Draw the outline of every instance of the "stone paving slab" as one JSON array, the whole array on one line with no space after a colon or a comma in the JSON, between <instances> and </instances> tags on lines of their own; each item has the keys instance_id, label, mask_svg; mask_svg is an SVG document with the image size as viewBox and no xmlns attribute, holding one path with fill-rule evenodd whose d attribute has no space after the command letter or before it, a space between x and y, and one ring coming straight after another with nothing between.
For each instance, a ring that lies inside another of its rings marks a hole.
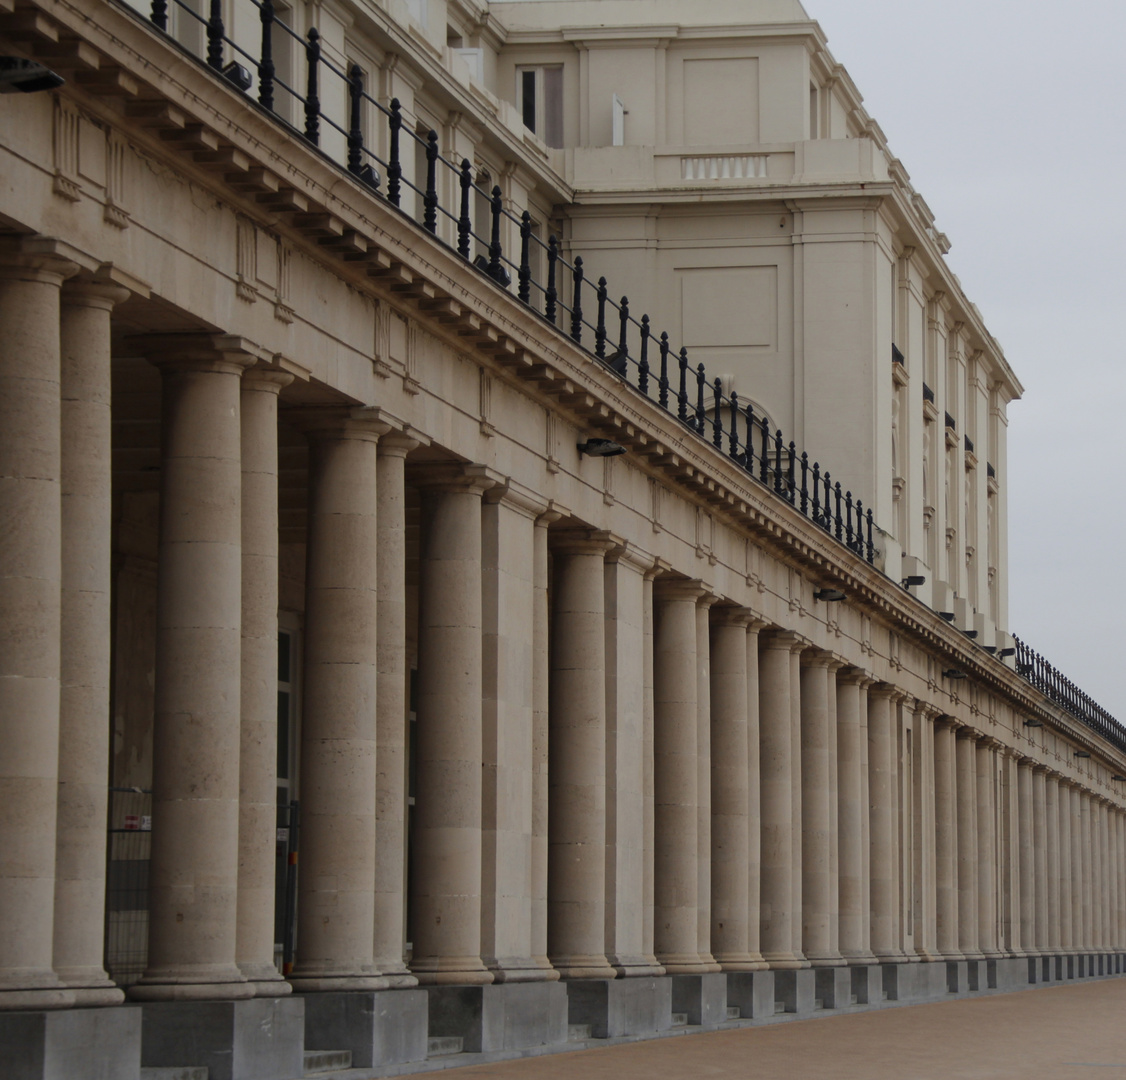
<instances>
[{"instance_id":1,"label":"stone paving slab","mask_svg":"<svg viewBox=\"0 0 1126 1080\"><path fill-rule=\"evenodd\" d=\"M1113 979L1086 984L1027 990L1017 993L836 1016L824 1014L809 1021L717 1032L454 1069L458 1080L751 1080L1013 1080L1126 1080L1126 979Z\"/></svg>"}]
</instances>

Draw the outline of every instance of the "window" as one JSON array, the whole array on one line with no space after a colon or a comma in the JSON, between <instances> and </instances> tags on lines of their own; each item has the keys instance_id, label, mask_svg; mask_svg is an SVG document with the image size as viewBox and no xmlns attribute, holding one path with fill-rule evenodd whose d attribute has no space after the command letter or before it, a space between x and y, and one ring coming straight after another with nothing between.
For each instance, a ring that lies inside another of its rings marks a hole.
<instances>
[{"instance_id":1,"label":"window","mask_svg":"<svg viewBox=\"0 0 1126 1080\"><path fill-rule=\"evenodd\" d=\"M809 137L811 140L819 138L819 93L818 88L815 84L811 84L809 94Z\"/></svg>"},{"instance_id":2,"label":"window","mask_svg":"<svg viewBox=\"0 0 1126 1080\"><path fill-rule=\"evenodd\" d=\"M297 42L290 30L294 29L292 8L275 2L275 19L271 29L272 58L275 66L274 85L274 110L276 115L290 124L296 124L301 111L296 95L305 91L296 85L298 67L295 54Z\"/></svg>"},{"instance_id":3,"label":"window","mask_svg":"<svg viewBox=\"0 0 1126 1080\"><path fill-rule=\"evenodd\" d=\"M407 0L407 7L411 18L421 26L425 26L428 19L428 0Z\"/></svg>"},{"instance_id":4,"label":"window","mask_svg":"<svg viewBox=\"0 0 1126 1080\"><path fill-rule=\"evenodd\" d=\"M561 66L546 67L523 67L517 69L517 105L521 112L525 126L534 133L540 136L549 147L558 148L563 147L563 70Z\"/></svg>"}]
</instances>

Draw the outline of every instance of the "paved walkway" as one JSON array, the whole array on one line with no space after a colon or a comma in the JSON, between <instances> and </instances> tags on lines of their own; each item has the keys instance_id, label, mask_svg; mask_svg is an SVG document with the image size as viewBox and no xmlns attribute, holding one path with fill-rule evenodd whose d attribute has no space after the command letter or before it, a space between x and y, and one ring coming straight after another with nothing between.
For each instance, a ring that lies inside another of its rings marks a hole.
<instances>
[{"instance_id":1,"label":"paved walkway","mask_svg":"<svg viewBox=\"0 0 1126 1080\"><path fill-rule=\"evenodd\" d=\"M1057 1080L1126 1080L1126 978L987 997L897 1008L730 1031L664 1039L459 1069L447 1075L458 1080L744 1080L995 1080L1014 1078Z\"/></svg>"}]
</instances>

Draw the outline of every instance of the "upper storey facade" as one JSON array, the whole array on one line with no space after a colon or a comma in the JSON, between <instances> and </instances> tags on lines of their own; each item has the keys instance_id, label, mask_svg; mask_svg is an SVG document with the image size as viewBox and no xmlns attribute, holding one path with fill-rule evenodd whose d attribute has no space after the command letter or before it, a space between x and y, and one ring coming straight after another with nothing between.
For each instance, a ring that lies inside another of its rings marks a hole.
<instances>
[{"instance_id":1,"label":"upper storey facade","mask_svg":"<svg viewBox=\"0 0 1126 1080\"><path fill-rule=\"evenodd\" d=\"M825 35L796 0L544 0L486 3L481 0L376 0L278 3L274 39L275 111L300 127L305 58L299 38L316 28L324 58L342 70L358 65L367 91L385 105L398 98L405 124L420 133L437 132L439 150L449 161L470 161L480 188L500 187L506 210L530 214L533 237L559 236L564 257L583 256L591 281L605 274L612 299L629 296L635 313L650 312L693 359L782 429L876 513L884 567L892 578L923 577L912 591L987 646L1005 648L1007 620L1006 432L1008 404L1022 392L999 347L944 260L949 244L846 73L827 51ZM346 158L347 99L343 81L327 80L320 105L340 126L324 125L320 147L337 160ZM255 6L228 0L228 31L256 57L261 31ZM415 215L427 166L421 142L404 159L403 209ZM204 51L204 28L172 5L170 30L194 53ZM363 117L365 144L386 161L388 128L373 111ZM473 195L475 253L487 256L489 202ZM501 239L508 252L519 247L518 229L506 218ZM453 243L456 222L440 216L437 233ZM452 206L457 197L445 173L439 203ZM532 275L543 281L542 249Z\"/></svg>"}]
</instances>

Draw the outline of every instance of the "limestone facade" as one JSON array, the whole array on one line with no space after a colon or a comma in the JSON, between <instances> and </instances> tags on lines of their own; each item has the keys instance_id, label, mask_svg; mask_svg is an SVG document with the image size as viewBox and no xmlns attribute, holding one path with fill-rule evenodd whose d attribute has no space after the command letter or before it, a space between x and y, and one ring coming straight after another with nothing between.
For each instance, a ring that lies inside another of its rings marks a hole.
<instances>
[{"instance_id":1,"label":"limestone facade","mask_svg":"<svg viewBox=\"0 0 1126 1080\"><path fill-rule=\"evenodd\" d=\"M1000 656L1004 589L961 550L933 559L926 533L954 528L924 497L927 406L955 411L957 436L973 431L1003 484L1004 405L1020 388L950 277L893 167L834 219L848 184L813 195L809 216L851 235L857 214L868 222L839 272L869 260L874 309L898 320L885 319L835 409L764 390L763 407L856 479L881 525L879 565L851 550L457 254L448 222L430 233L335 164L333 129L315 150L198 60L182 13L169 38L128 8L100 1L35 0L0 15L0 38L68 75L61 91L10 98L1 115L0 454L0 1009L33 1013L118 1005L127 991L158 1027L171 1009L228 1001L239 1016L318 1016L319 1003L382 993L429 1005L432 1037L447 987L579 1012L609 985L635 985L703 1025L709 988L790 979L816 968L818 1001L839 1000L841 971L880 971L889 998L903 997L910 966L979 973L1119 973L1126 944L1126 751L1051 703ZM635 260L629 232L639 219L579 192L580 149L605 137L591 107L607 55L583 46L558 150L546 147L481 80L500 85L548 47L517 20L590 5L388 4L315 10L325 51L368 69L452 155L487 163L509 206L528 210L665 310L671 272L657 246ZM123 912L112 891L120 829L106 788L152 791L139 977L121 979L103 943ZM823 70L821 32L783 3L763 11L761 68ZM1003 572L1003 489L968 483L966 444L955 441L952 498ZM630 63L713 47L720 28L680 27L639 39ZM785 185L743 198L739 215L782 221L793 253L800 213ZM807 263L806 322L787 321L788 366L834 310ZM299 802L299 860L277 868L277 800ZM847 131L848 78L837 68L817 115ZM969 603L951 623L937 594L900 587L907 565ZM886 148L870 126L823 152L877 160ZM631 103L627 133L665 146L668 126ZM591 437L614 439L626 452L599 459L578 449ZM809 349L803 378L812 386L835 354ZM250 43L253 10L236 4L226 19ZM757 368L732 361L728 382L754 387ZM325 80L326 116L343 116L339 85ZM279 926L288 920L295 951L282 971ZM290 875L297 889L281 915L277 882ZM461 69L479 40L480 80ZM653 2L653 25L685 7ZM801 124L788 141L821 153Z\"/></svg>"}]
</instances>

